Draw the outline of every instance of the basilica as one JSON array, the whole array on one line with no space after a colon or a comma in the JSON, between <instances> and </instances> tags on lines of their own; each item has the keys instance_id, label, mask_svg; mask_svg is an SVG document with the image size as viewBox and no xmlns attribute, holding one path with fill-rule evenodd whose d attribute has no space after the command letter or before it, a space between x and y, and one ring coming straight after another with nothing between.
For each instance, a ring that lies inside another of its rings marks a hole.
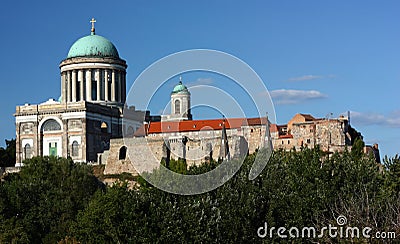
<instances>
[{"instance_id":1,"label":"basilica","mask_svg":"<svg viewBox=\"0 0 400 244\"><path fill-rule=\"evenodd\" d=\"M196 162L200 162L211 155L211 151L219 151L222 144L226 155L229 150L232 155L244 153L248 149L237 150L240 141L237 137L249 132L256 134L258 139L262 138L266 130L265 118L252 120L243 119L225 120L192 120L190 97L190 92L181 79L171 92L171 114L159 116L151 116L149 111L136 110L134 106L127 107L125 103L126 97L126 75L127 63L120 56L114 44L102 36L96 34L94 24L96 20L92 19L92 26L90 34L79 39L70 47L67 57L60 64L61 95L58 100L51 99L40 104L28 104L17 106L15 115L16 125L16 165L20 166L24 160L36 156L48 156L71 157L75 162L100 163L115 160L128 160L126 156L126 143L122 140L123 136L132 138L135 144L134 148L140 148L142 137L151 138L153 142L158 141L153 145L156 151L163 151L164 136L171 145L172 157L182 157L182 151L187 155L195 154ZM209 143L196 152L193 145L189 153L190 144L195 143L192 138L201 136L205 142L205 136ZM187 144L182 144L182 137L192 140ZM220 143L220 138L225 135L226 145ZM253 151L258 147L258 142L249 148ZM213 133L203 128L212 128ZM157 159L163 158L161 152ZM248 128L248 122L254 127ZM165 133L161 133L166 124ZM116 157L108 156L116 153ZM251 141L246 135L246 141ZM138 151L143 155L143 149ZM257 132L254 126L258 127ZM161 135L160 140L156 140ZM230 139L230 145L227 144Z\"/></svg>"},{"instance_id":2,"label":"basilica","mask_svg":"<svg viewBox=\"0 0 400 244\"><path fill-rule=\"evenodd\" d=\"M66 58L59 64L61 87L59 100L51 99L40 104L27 104L16 107L15 119L16 125L16 166L21 166L24 160L36 156L49 156L70 157L75 162L106 164L105 171L112 175L124 172L136 173L131 164L142 163L150 165L154 162L158 163L164 159L178 159L183 158L190 164L197 164L218 158L235 158L254 152L263 147L287 150L299 150L304 147L312 147L319 145L326 152L341 151L353 144L355 138L362 136L350 126L349 117L319 119L307 114L297 114L285 125L270 124L268 117L248 118L225 118L206 120L194 120L191 111L191 94L180 78L170 94L171 113L159 116L150 116L150 111L142 111L126 104L126 75L127 63L120 56L114 44L95 32L94 19L92 19L92 26L90 34L79 39L71 46Z\"/></svg>"},{"instance_id":3,"label":"basilica","mask_svg":"<svg viewBox=\"0 0 400 244\"><path fill-rule=\"evenodd\" d=\"M109 148L110 139L122 137L123 132L132 133L143 124L146 116L146 111L138 111L133 107L124 107L126 96L126 61L121 58L114 44L102 36L96 34L94 24L96 20L92 19L92 26L90 34L79 39L70 47L67 57L60 62L61 97L57 100L51 99L43 103L34 105L28 104L17 106L15 115L16 125L16 162L18 166L23 160L35 156L50 156L70 157L76 162L97 162L97 154ZM127 117L122 114L125 109L130 111Z\"/></svg>"}]
</instances>

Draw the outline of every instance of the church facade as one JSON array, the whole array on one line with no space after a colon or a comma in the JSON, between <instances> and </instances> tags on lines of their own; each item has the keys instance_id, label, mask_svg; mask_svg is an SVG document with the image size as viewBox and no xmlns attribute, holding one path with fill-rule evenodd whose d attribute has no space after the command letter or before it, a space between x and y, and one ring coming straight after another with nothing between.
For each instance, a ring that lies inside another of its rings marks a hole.
<instances>
[{"instance_id":1,"label":"church facade","mask_svg":"<svg viewBox=\"0 0 400 244\"><path fill-rule=\"evenodd\" d=\"M116 47L107 39L95 33L94 22L92 18L92 27L90 35L81 38L72 45L66 58L60 63L61 95L58 101L51 99L43 103L35 105L26 104L16 107L15 119L16 125L16 164L20 166L23 160L36 156L51 156L70 157L76 162L96 162L98 154L109 148L110 139L122 137L123 133L132 134L143 124L146 115L146 111L137 111L134 107L124 108L126 96L126 61L120 58ZM123 115L123 109L131 111L128 118Z\"/></svg>"}]
</instances>

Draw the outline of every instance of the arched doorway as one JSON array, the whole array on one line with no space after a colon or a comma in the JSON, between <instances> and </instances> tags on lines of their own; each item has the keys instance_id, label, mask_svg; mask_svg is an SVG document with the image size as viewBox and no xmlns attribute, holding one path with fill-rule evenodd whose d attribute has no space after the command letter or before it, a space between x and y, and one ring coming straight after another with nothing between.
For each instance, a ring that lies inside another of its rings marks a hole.
<instances>
[{"instance_id":1,"label":"arched doorway","mask_svg":"<svg viewBox=\"0 0 400 244\"><path fill-rule=\"evenodd\" d=\"M119 151L119 160L125 160L126 158L126 154L127 150L126 146L122 146Z\"/></svg>"},{"instance_id":2,"label":"arched doorway","mask_svg":"<svg viewBox=\"0 0 400 244\"><path fill-rule=\"evenodd\" d=\"M41 152L43 156L62 156L62 130L61 123L56 120L56 119L51 118L44 121L44 122L41 126L40 130L41 134Z\"/></svg>"}]
</instances>

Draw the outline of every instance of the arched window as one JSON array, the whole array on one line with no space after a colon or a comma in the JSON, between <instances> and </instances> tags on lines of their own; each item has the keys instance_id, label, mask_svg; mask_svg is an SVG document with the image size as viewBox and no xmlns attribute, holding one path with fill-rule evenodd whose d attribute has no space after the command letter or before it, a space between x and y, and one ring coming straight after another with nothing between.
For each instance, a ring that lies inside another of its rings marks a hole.
<instances>
[{"instance_id":1,"label":"arched window","mask_svg":"<svg viewBox=\"0 0 400 244\"><path fill-rule=\"evenodd\" d=\"M79 155L79 143L77 141L73 141L72 146L72 157L78 157Z\"/></svg>"},{"instance_id":2,"label":"arched window","mask_svg":"<svg viewBox=\"0 0 400 244\"><path fill-rule=\"evenodd\" d=\"M24 147L24 151L25 159L27 159L31 158L31 147L29 143L27 143Z\"/></svg>"},{"instance_id":3,"label":"arched window","mask_svg":"<svg viewBox=\"0 0 400 244\"><path fill-rule=\"evenodd\" d=\"M180 101L179 100L175 100L174 104L175 102L175 114L180 114Z\"/></svg>"},{"instance_id":4,"label":"arched window","mask_svg":"<svg viewBox=\"0 0 400 244\"><path fill-rule=\"evenodd\" d=\"M42 131L44 132L53 131L57 131L61 130L61 126L57 121L53 119L48 119L50 120L45 121L43 125L42 126Z\"/></svg>"},{"instance_id":5,"label":"arched window","mask_svg":"<svg viewBox=\"0 0 400 244\"><path fill-rule=\"evenodd\" d=\"M127 149L126 146L124 146L120 148L119 153L119 160L125 160L126 158L126 153Z\"/></svg>"}]
</instances>

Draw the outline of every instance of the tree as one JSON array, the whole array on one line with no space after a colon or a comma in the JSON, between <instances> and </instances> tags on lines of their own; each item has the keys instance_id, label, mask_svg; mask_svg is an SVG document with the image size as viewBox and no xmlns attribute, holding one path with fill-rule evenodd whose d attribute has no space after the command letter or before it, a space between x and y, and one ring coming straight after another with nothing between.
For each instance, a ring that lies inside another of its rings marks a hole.
<instances>
[{"instance_id":1,"label":"tree","mask_svg":"<svg viewBox=\"0 0 400 244\"><path fill-rule=\"evenodd\" d=\"M255 180L249 180L248 175L257 154L248 155L238 172L222 186L212 191L195 196L184 196L167 193L150 186L144 191L130 191L124 186L114 186L103 192L98 192L86 209L79 214L74 229L78 241L91 243L102 242L118 242L122 243L139 242L174 242L178 243L215 242L221 243L232 242L244 242L259 243L263 241L272 242L282 241L276 234L270 239L260 239L257 235L257 230L267 222L270 227L313 227L320 229L336 222L337 215L342 214L348 218L351 226L372 226L377 229L395 231L400 229L392 224L397 222L400 206L397 184L385 184L387 176L392 179L398 176L398 158L388 165L392 173L383 173L373 159L368 157L354 157L351 152L335 153L328 160L319 148L311 149L306 148L299 152L275 151L262 173ZM219 165L215 163L189 167L186 174L200 174L206 172ZM329 237L319 240L312 238L303 241L332 242ZM158 171L153 171L157 178Z\"/></svg>"},{"instance_id":2,"label":"tree","mask_svg":"<svg viewBox=\"0 0 400 244\"><path fill-rule=\"evenodd\" d=\"M16 159L16 140L14 139L10 139L12 140L5 140L6 144L6 148L0 147L0 167L11 167L15 165Z\"/></svg>"},{"instance_id":3,"label":"tree","mask_svg":"<svg viewBox=\"0 0 400 244\"><path fill-rule=\"evenodd\" d=\"M3 202L0 212L0 243L6 242L39 243L54 243L66 237L70 231L70 227L75 220L77 213L85 208L92 196L95 192L102 189L102 185L93 174L90 166L78 164L74 164L72 160L68 159L52 157L35 157L24 161L25 165L18 174L10 174L0 185L0 204Z\"/></svg>"},{"instance_id":4,"label":"tree","mask_svg":"<svg viewBox=\"0 0 400 244\"><path fill-rule=\"evenodd\" d=\"M353 157L353 159L358 159L362 157L364 153L363 151L364 149L365 144L363 140L359 137L358 136L355 140L351 150L351 153Z\"/></svg>"},{"instance_id":5,"label":"tree","mask_svg":"<svg viewBox=\"0 0 400 244\"><path fill-rule=\"evenodd\" d=\"M183 158L179 158L178 160L170 159L169 164L168 166L171 171L181 174L186 174L187 170L187 164L185 159ZM167 167L165 158L163 158L160 163L162 165L165 167Z\"/></svg>"},{"instance_id":6,"label":"tree","mask_svg":"<svg viewBox=\"0 0 400 244\"><path fill-rule=\"evenodd\" d=\"M398 217L400 213L399 158L384 159L386 168L381 168L371 157L355 157L352 152L334 153L328 160L319 148L310 149L304 148L300 151L275 151L260 175L253 180L249 180L249 173L257 156L259 160L267 160L266 156L260 153L247 156L238 172L223 185L212 191L197 195L189 196L171 194L150 186L130 190L125 182L103 189L93 179L88 166L73 164L71 160L50 158L32 160L28 166L29 170L23 170L20 174L10 175L0 186L0 243L7 242L33 243L37 242L52 243L63 240L86 243L189 243L206 242L229 243L233 242L243 243L282 242L275 230L272 238L262 239L257 236L257 230L267 222L269 227L314 227L318 230L331 224L337 227L336 218L340 215L347 217L349 226L365 227L370 225L374 230L399 232ZM198 166L190 166L186 174L201 174L220 166L215 161ZM314 238L289 240L295 242L336 242L325 235L322 239ZM157 177L160 172L156 170L153 174Z\"/></svg>"}]
</instances>

